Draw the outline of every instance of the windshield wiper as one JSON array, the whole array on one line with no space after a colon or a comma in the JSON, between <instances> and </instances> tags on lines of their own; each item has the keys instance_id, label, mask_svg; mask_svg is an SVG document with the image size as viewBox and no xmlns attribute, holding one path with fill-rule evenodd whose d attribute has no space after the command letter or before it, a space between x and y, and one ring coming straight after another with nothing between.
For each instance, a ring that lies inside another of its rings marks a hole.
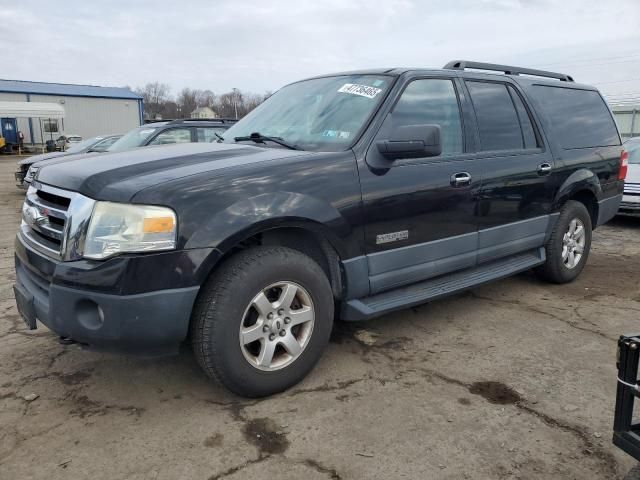
<instances>
[{"instance_id":1,"label":"windshield wiper","mask_svg":"<svg viewBox=\"0 0 640 480\"><path fill-rule=\"evenodd\" d=\"M272 137L263 135L258 132L254 132L247 136L243 136L235 137L234 140L235 142L244 141L253 141L256 143L263 143L266 141L270 141L278 144L292 150L301 150L301 148L296 145L291 144L285 141L279 137Z\"/></svg>"},{"instance_id":2,"label":"windshield wiper","mask_svg":"<svg viewBox=\"0 0 640 480\"><path fill-rule=\"evenodd\" d=\"M224 141L224 137L219 134L216 132L214 132L214 134L220 142Z\"/></svg>"}]
</instances>

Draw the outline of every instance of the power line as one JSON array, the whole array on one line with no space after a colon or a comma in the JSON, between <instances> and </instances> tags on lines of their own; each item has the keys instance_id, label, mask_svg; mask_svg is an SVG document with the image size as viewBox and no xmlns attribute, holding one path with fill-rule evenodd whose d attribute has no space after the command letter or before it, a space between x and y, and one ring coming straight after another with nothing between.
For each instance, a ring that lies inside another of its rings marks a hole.
<instances>
[{"instance_id":1,"label":"power line","mask_svg":"<svg viewBox=\"0 0 640 480\"><path fill-rule=\"evenodd\" d=\"M558 62L542 64L533 65L534 67L538 67L558 65L570 65L578 63L589 63L595 61L607 60L622 59L640 57L640 54L632 54L628 55L611 57L604 57L587 59L570 61L564 62Z\"/></svg>"},{"instance_id":2,"label":"power line","mask_svg":"<svg viewBox=\"0 0 640 480\"><path fill-rule=\"evenodd\" d=\"M593 85L600 85L618 83L622 83L636 81L640 81L640 78L635 78L631 79L619 80L614 81L598 82L594 82Z\"/></svg>"}]
</instances>

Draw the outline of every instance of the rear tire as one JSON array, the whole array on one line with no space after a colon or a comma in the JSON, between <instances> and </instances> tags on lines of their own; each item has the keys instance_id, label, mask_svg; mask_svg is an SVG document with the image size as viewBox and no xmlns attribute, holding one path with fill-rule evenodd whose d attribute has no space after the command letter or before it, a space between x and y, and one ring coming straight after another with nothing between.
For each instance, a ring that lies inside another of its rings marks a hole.
<instances>
[{"instance_id":1,"label":"rear tire","mask_svg":"<svg viewBox=\"0 0 640 480\"><path fill-rule=\"evenodd\" d=\"M535 270L540 277L550 282L559 284L571 282L577 278L586 264L590 250L592 235L592 226L590 214L584 204L570 199L562 209L545 248L546 254L546 262Z\"/></svg>"},{"instance_id":2,"label":"rear tire","mask_svg":"<svg viewBox=\"0 0 640 480\"><path fill-rule=\"evenodd\" d=\"M217 380L234 393L248 397L261 397L283 391L301 381L316 364L328 342L332 327L334 308L333 294L328 279L319 265L307 256L290 248L261 246L242 251L227 260L202 287L192 314L192 344L196 359L207 375Z\"/></svg>"}]
</instances>

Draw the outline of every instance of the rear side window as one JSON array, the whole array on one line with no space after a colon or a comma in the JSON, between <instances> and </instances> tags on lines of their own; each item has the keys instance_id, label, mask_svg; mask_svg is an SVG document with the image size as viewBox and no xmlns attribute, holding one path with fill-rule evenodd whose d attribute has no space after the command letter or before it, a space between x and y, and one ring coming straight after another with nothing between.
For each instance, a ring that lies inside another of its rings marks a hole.
<instances>
[{"instance_id":1,"label":"rear side window","mask_svg":"<svg viewBox=\"0 0 640 480\"><path fill-rule=\"evenodd\" d=\"M476 114L481 145L481 150L486 151L524 149L523 136L515 106L506 85L498 83L467 81L467 85Z\"/></svg>"},{"instance_id":2,"label":"rear side window","mask_svg":"<svg viewBox=\"0 0 640 480\"><path fill-rule=\"evenodd\" d=\"M620 145L620 139L613 118L600 94L595 91L537 85L532 88L533 95L539 103L552 125L557 140L564 149L572 149Z\"/></svg>"}]
</instances>

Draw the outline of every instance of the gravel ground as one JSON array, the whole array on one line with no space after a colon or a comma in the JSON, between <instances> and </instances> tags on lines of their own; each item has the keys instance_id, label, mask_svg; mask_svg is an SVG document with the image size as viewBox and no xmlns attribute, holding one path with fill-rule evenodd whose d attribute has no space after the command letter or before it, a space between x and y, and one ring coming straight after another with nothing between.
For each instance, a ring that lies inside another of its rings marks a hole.
<instances>
[{"instance_id":1,"label":"gravel ground","mask_svg":"<svg viewBox=\"0 0 640 480\"><path fill-rule=\"evenodd\" d=\"M1 158L0 163L0 415L0 479L301 479L469 479L554 478L605 479L620 478L634 463L610 444L616 382L615 357L617 336L640 331L640 219L617 219L596 231L588 265L577 282L559 287L542 283L528 273L446 299L360 324L336 323L330 347L317 367L303 383L280 395L257 401L240 400L203 376L189 351L173 358L143 359L87 352L76 346L61 346L44 326L27 332L16 311L13 296L13 241L23 195L13 184L14 159Z\"/></svg>"}]
</instances>

